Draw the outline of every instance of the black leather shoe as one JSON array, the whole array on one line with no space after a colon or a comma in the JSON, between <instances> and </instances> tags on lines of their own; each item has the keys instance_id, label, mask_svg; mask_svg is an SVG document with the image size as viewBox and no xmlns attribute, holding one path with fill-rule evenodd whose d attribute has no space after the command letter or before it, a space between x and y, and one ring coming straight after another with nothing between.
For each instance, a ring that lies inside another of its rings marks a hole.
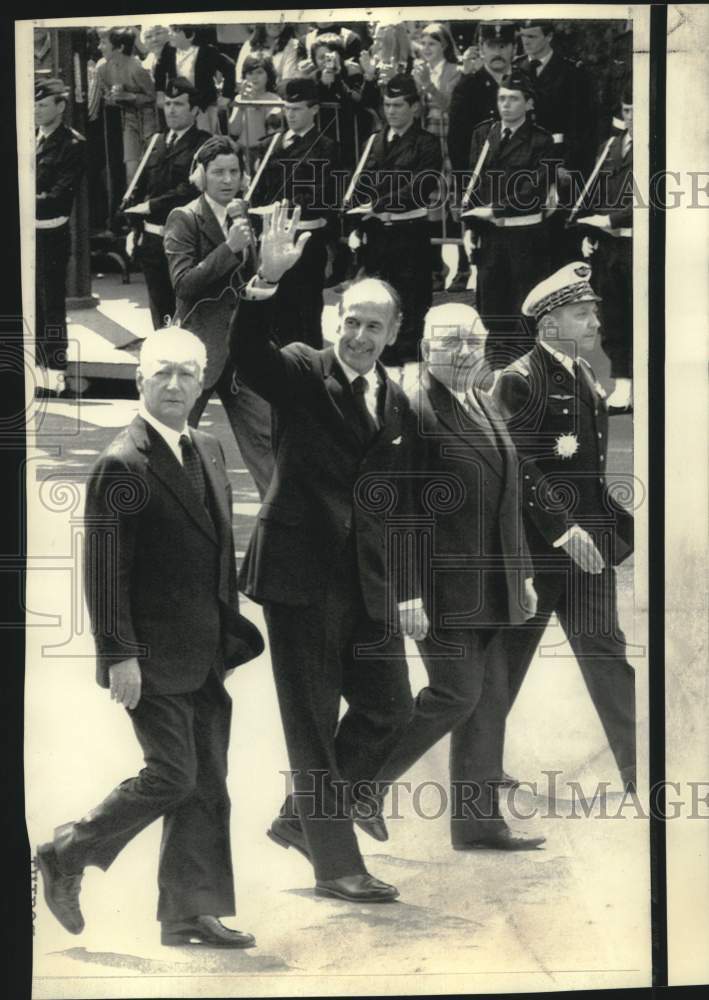
<instances>
[{"instance_id":1,"label":"black leather shoe","mask_svg":"<svg viewBox=\"0 0 709 1000\"><path fill-rule=\"evenodd\" d=\"M161 944L168 946L193 946L240 949L253 947L256 943L253 935L228 928L222 924L217 917L209 915L203 915L178 922L163 922L161 929Z\"/></svg>"},{"instance_id":2,"label":"black leather shoe","mask_svg":"<svg viewBox=\"0 0 709 1000\"><path fill-rule=\"evenodd\" d=\"M42 874L45 900L50 910L66 930L73 934L79 934L84 929L85 923L79 904L79 897L83 872L78 874L63 874L59 868L55 849L52 843L46 843L38 847L36 856L39 869Z\"/></svg>"},{"instance_id":3,"label":"black leather shoe","mask_svg":"<svg viewBox=\"0 0 709 1000\"><path fill-rule=\"evenodd\" d=\"M513 851L535 850L545 843L546 838L541 836L533 837L513 834L509 828L504 828L495 833L476 840L453 844L453 849L457 851L488 850Z\"/></svg>"},{"instance_id":4,"label":"black leather shoe","mask_svg":"<svg viewBox=\"0 0 709 1000\"><path fill-rule=\"evenodd\" d=\"M330 880L317 880L314 893L319 896L332 897L358 903L376 903L393 902L399 894L398 889L375 878L367 873L363 873Z\"/></svg>"},{"instance_id":5,"label":"black leather shoe","mask_svg":"<svg viewBox=\"0 0 709 1000\"><path fill-rule=\"evenodd\" d=\"M279 816L272 823L266 834L273 842L286 849L293 847L303 855L310 862L311 857L301 825L297 820Z\"/></svg>"},{"instance_id":6,"label":"black leather shoe","mask_svg":"<svg viewBox=\"0 0 709 1000\"><path fill-rule=\"evenodd\" d=\"M352 818L356 825L374 839L380 842L388 841L388 831L382 814L383 808L383 801L379 800L377 804L371 801L364 803L356 802L352 808Z\"/></svg>"}]
</instances>

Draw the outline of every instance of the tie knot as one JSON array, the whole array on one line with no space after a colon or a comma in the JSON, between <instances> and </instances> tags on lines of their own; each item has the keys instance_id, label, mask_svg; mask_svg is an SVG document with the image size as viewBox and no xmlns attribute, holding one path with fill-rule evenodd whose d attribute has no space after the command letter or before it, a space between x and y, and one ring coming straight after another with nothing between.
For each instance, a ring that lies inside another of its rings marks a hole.
<instances>
[{"instance_id":1,"label":"tie knot","mask_svg":"<svg viewBox=\"0 0 709 1000\"><path fill-rule=\"evenodd\" d=\"M180 435L179 442L180 448L183 450L187 449L188 450L192 450L192 442L190 437L188 433L185 432Z\"/></svg>"},{"instance_id":2,"label":"tie knot","mask_svg":"<svg viewBox=\"0 0 709 1000\"><path fill-rule=\"evenodd\" d=\"M364 376L360 375L352 381L352 390L354 394L363 395L365 394L368 386L367 380Z\"/></svg>"},{"instance_id":3,"label":"tie knot","mask_svg":"<svg viewBox=\"0 0 709 1000\"><path fill-rule=\"evenodd\" d=\"M530 62L530 66L532 70L536 73L538 69L541 65L541 61L537 59L532 59Z\"/></svg>"}]
</instances>

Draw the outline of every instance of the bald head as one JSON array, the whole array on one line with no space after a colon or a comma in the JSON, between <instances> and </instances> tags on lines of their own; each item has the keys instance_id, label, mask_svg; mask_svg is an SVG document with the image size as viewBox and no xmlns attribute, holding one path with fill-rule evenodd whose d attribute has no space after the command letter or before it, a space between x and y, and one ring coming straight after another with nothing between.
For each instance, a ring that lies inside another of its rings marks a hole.
<instances>
[{"instance_id":1,"label":"bald head","mask_svg":"<svg viewBox=\"0 0 709 1000\"><path fill-rule=\"evenodd\" d=\"M429 371L436 379L455 391L465 391L475 383L484 379L484 350L487 332L477 311L472 307L463 303L448 303L431 308L426 315L422 345L422 355Z\"/></svg>"},{"instance_id":2,"label":"bald head","mask_svg":"<svg viewBox=\"0 0 709 1000\"><path fill-rule=\"evenodd\" d=\"M206 348L202 341L190 331L177 326L173 326L155 331L144 340L139 357L139 369L145 377L150 377L163 363L176 363L194 366L197 370L200 380L206 364Z\"/></svg>"}]
</instances>

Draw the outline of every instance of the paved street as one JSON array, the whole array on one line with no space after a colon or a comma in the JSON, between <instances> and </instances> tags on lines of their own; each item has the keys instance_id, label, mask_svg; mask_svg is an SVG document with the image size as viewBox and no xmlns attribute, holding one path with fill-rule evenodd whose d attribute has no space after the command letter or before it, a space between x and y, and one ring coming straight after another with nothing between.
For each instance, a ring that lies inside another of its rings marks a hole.
<instances>
[{"instance_id":1,"label":"paved street","mask_svg":"<svg viewBox=\"0 0 709 1000\"><path fill-rule=\"evenodd\" d=\"M259 947L243 953L161 948L155 915L158 823L135 839L107 873L88 869L81 900L88 927L79 938L63 932L38 895L35 924L35 996L105 997L366 994L416 994L646 985L650 967L648 826L629 804L615 820L621 793L613 762L572 654L554 622L509 719L505 769L527 782L505 805L511 825L548 837L544 851L503 856L492 852L452 853L444 801L448 742L444 740L406 776L420 796L401 795L401 819L389 820L390 840L382 845L359 834L369 871L400 888L402 900L389 906L358 906L314 897L311 869L300 855L277 848L263 835L284 795L287 763L268 655L239 669L229 682L234 714L229 764L238 913L233 925L256 934ZM128 399L38 400L34 420L38 447L28 450L29 517L26 783L28 828L32 845L49 837L54 826L85 813L114 786L142 766L127 716L93 681L92 645L81 597L79 542L85 478L94 458L136 412L137 401ZM234 493L234 529L238 556L243 555L258 507L257 496L227 426L220 402L211 402L201 425L222 440ZM633 596L633 561L619 569L620 622L636 652L642 782L645 758L647 682L642 646L645 608ZM578 781L589 795L599 781L611 782L606 817L574 815L565 781ZM630 417L613 419L610 472L632 471ZM145 321L138 282L115 291L114 301L129 291L139 328ZM409 662L414 690L425 676L412 645ZM242 610L265 631L260 608L242 598ZM559 772L557 797L548 795L550 771ZM604 380L608 367L599 351L593 365ZM67 986L66 977L82 977L82 984ZM80 324L91 325L91 313L84 312Z\"/></svg>"}]
</instances>

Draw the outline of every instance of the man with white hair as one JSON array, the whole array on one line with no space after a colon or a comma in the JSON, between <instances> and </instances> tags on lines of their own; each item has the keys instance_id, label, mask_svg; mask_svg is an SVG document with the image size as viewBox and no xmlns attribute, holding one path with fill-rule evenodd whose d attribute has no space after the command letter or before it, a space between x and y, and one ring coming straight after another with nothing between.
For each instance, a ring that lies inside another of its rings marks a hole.
<instances>
[{"instance_id":1,"label":"man with white hair","mask_svg":"<svg viewBox=\"0 0 709 1000\"><path fill-rule=\"evenodd\" d=\"M373 784L377 821L367 828L380 840L388 839L382 813L385 790L446 734L450 732L451 836L453 849L529 850L539 847L545 839L511 832L498 810L497 791L503 781L502 756L505 721L508 705L506 663L489 654L498 647L493 641L504 626L522 623L535 612L536 598L531 582L532 566L520 517L517 489L517 454L506 428L489 398L478 388L489 375L484 358L487 332L475 308L461 303L447 303L428 310L422 343L423 371L419 388L410 395L418 425L421 453L417 467L424 471L417 488L423 514L434 518L428 563L422 565L421 591L431 631L418 642L429 682L417 695L414 712ZM437 492L446 497L444 504L430 505Z\"/></svg>"},{"instance_id":2,"label":"man with white hair","mask_svg":"<svg viewBox=\"0 0 709 1000\"><path fill-rule=\"evenodd\" d=\"M97 680L127 710L146 761L138 775L124 781L82 819L62 825L36 853L48 906L66 930L76 935L84 929L78 894L84 869L91 864L105 871L131 839L158 817L164 817L160 854L158 916L163 944L240 948L254 945L253 936L225 927L217 917L235 913L226 780L231 704L223 679L234 667L259 655L264 646L258 630L239 613L231 519L231 495L221 446L215 438L187 426L187 416L201 390L206 348L195 335L174 326L152 335L144 343L137 372L141 411L95 462L86 487L85 594L96 646Z\"/></svg>"}]
</instances>

